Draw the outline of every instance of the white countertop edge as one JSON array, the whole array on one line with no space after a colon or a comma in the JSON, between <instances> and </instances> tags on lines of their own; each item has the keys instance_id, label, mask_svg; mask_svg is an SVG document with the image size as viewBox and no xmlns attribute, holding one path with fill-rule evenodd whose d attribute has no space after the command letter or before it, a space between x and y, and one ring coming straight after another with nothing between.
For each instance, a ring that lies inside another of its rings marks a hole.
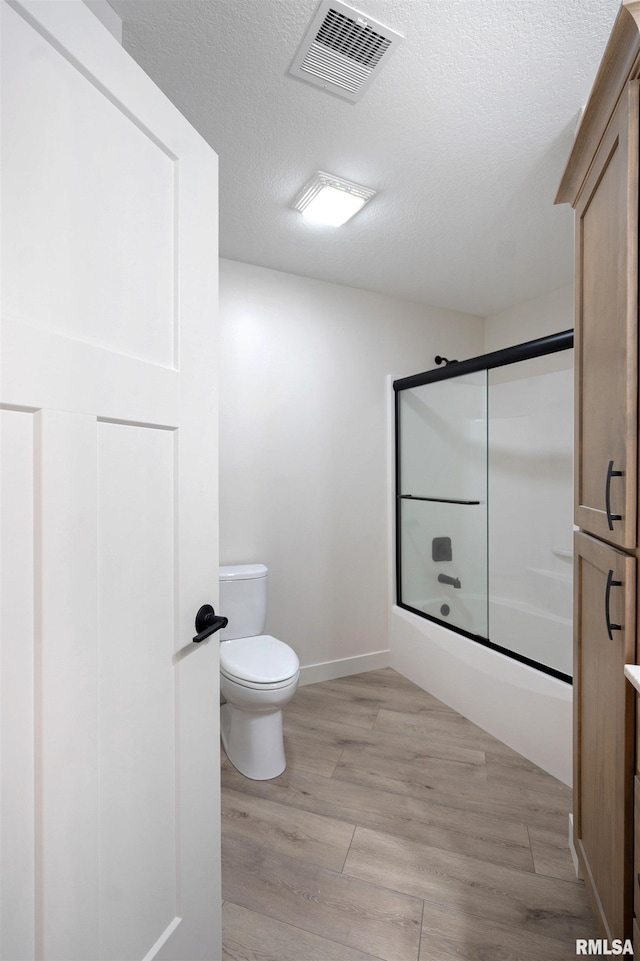
<instances>
[{"instance_id":1,"label":"white countertop edge","mask_svg":"<svg viewBox=\"0 0 640 961\"><path fill-rule=\"evenodd\" d=\"M627 678L639 693L640 691L640 665L628 664L624 666L624 673Z\"/></svg>"}]
</instances>

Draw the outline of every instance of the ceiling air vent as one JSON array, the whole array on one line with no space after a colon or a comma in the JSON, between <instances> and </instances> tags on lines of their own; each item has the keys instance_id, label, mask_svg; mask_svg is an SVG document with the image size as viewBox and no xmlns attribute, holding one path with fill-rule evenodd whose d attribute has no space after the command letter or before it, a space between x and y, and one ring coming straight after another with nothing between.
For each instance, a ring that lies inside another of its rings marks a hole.
<instances>
[{"instance_id":1,"label":"ceiling air vent","mask_svg":"<svg viewBox=\"0 0 640 961\"><path fill-rule=\"evenodd\" d=\"M403 37L398 33L337 0L322 0L298 51L289 73L319 87L329 90L350 101L357 101L373 81Z\"/></svg>"}]
</instances>

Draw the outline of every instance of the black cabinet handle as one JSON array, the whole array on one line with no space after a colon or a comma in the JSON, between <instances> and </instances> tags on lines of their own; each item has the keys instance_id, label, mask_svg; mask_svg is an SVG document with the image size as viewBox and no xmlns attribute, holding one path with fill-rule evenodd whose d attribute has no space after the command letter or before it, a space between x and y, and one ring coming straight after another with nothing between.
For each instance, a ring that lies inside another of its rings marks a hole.
<instances>
[{"instance_id":1,"label":"black cabinet handle","mask_svg":"<svg viewBox=\"0 0 640 961\"><path fill-rule=\"evenodd\" d=\"M614 571L610 569L607 576L607 581L605 595L605 616L608 636L610 640L613 640L613 631L618 631L622 630L622 626L618 624L612 624L610 618L610 592L612 587L622 587L622 582L613 580Z\"/></svg>"},{"instance_id":2,"label":"black cabinet handle","mask_svg":"<svg viewBox=\"0 0 640 961\"><path fill-rule=\"evenodd\" d=\"M193 638L193 643L200 643L218 630L226 628L228 622L228 618L221 616L216 616L214 609L211 605L205 604L199 609L195 619L195 628L198 633Z\"/></svg>"},{"instance_id":3,"label":"black cabinet handle","mask_svg":"<svg viewBox=\"0 0 640 961\"><path fill-rule=\"evenodd\" d=\"M624 472L613 470L614 461L610 460L608 465L605 489L605 502L607 519L609 530L613 532L613 522L622 520L622 515L611 513L611 477L622 477Z\"/></svg>"}]
</instances>

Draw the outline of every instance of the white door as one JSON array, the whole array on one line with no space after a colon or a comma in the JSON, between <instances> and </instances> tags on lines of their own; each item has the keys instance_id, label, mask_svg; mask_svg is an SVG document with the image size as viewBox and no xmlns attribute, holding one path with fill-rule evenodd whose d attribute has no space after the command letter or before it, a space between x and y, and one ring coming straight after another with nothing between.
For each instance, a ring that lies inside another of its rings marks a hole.
<instances>
[{"instance_id":1,"label":"white door","mask_svg":"<svg viewBox=\"0 0 640 961\"><path fill-rule=\"evenodd\" d=\"M195 611L205 602L217 606L217 411L216 407L217 165L216 156L79 0L2 0L2 270L0 398L2 566L2 742L2 959L59 961L158 958L191 961L220 958L218 637L193 644Z\"/></svg>"}]
</instances>

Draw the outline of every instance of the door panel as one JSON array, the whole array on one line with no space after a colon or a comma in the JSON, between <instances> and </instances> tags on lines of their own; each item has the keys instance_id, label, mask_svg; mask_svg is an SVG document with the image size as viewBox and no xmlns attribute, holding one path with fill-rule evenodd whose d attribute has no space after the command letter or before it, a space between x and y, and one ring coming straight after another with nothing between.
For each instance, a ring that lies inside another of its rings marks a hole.
<instances>
[{"instance_id":1,"label":"door panel","mask_svg":"<svg viewBox=\"0 0 640 961\"><path fill-rule=\"evenodd\" d=\"M624 677L624 664L635 660L635 577L636 559L582 533L575 533L575 562L576 600L574 619L575 642L574 699L575 774L574 779L574 834L586 884L590 889L608 939L629 937L632 917L632 849L634 738L634 692Z\"/></svg>"},{"instance_id":2,"label":"door panel","mask_svg":"<svg viewBox=\"0 0 640 961\"><path fill-rule=\"evenodd\" d=\"M80 1L2 0L2 273L0 400L2 411L2 529L12 531L3 552L2 597L13 596L1 614L3 671L26 697L21 703L3 688L3 720L14 728L3 756L2 870L21 893L21 910L15 913L13 891L3 890L2 958L126 961L136 958L209 959L220 957L218 641L192 644L195 612L204 602L217 603L216 304L217 276L217 162L207 146ZM23 555L18 520L34 545L33 559Z\"/></svg>"},{"instance_id":3,"label":"door panel","mask_svg":"<svg viewBox=\"0 0 640 961\"><path fill-rule=\"evenodd\" d=\"M35 675L36 861L36 950L51 958L90 959L97 955L99 914L97 898L99 795L98 726L99 671L96 611L97 598L96 559L96 425L92 416L41 409L35 415L35 633ZM68 940L73 927L73 942Z\"/></svg>"},{"instance_id":4,"label":"door panel","mask_svg":"<svg viewBox=\"0 0 640 961\"><path fill-rule=\"evenodd\" d=\"M120 959L133 949L134 957L143 957L176 916L177 789L175 731L178 721L172 658L175 632L173 551L174 511L173 467L175 432L100 422L98 426L98 607L100 682L100 852L101 958Z\"/></svg>"},{"instance_id":5,"label":"door panel","mask_svg":"<svg viewBox=\"0 0 640 961\"><path fill-rule=\"evenodd\" d=\"M0 599L0 751L4 770L11 771L11 778L0 778L0 850L0 874L4 923L0 924L0 958L30 959L34 957L34 821L34 607L34 454L33 415L27 411L0 411L0 457L7 448L12 452L8 467L3 458L0 482L0 513L2 530L0 540L0 568L2 580Z\"/></svg>"},{"instance_id":6,"label":"door panel","mask_svg":"<svg viewBox=\"0 0 640 961\"><path fill-rule=\"evenodd\" d=\"M3 116L3 135L11 146L8 152L12 164L24 170L30 181L29 195L7 193L2 216L8 218L13 239L4 280L7 312L33 325L165 366L173 366L175 303L175 263L174 236L176 172L174 158L88 79L79 82L77 69L25 23L17 22L12 43L3 54L9 84L4 93L7 108ZM29 112L17 113L11 105L29 102ZM38 284L23 282L36 275ZM19 68L29 58L29 71ZM132 239L123 244L123 233Z\"/></svg>"},{"instance_id":7,"label":"door panel","mask_svg":"<svg viewBox=\"0 0 640 961\"><path fill-rule=\"evenodd\" d=\"M618 546L634 549L637 542L637 413L637 362L638 82L632 82L622 98L599 149L576 206L577 301L576 306L576 488L575 525Z\"/></svg>"}]
</instances>

